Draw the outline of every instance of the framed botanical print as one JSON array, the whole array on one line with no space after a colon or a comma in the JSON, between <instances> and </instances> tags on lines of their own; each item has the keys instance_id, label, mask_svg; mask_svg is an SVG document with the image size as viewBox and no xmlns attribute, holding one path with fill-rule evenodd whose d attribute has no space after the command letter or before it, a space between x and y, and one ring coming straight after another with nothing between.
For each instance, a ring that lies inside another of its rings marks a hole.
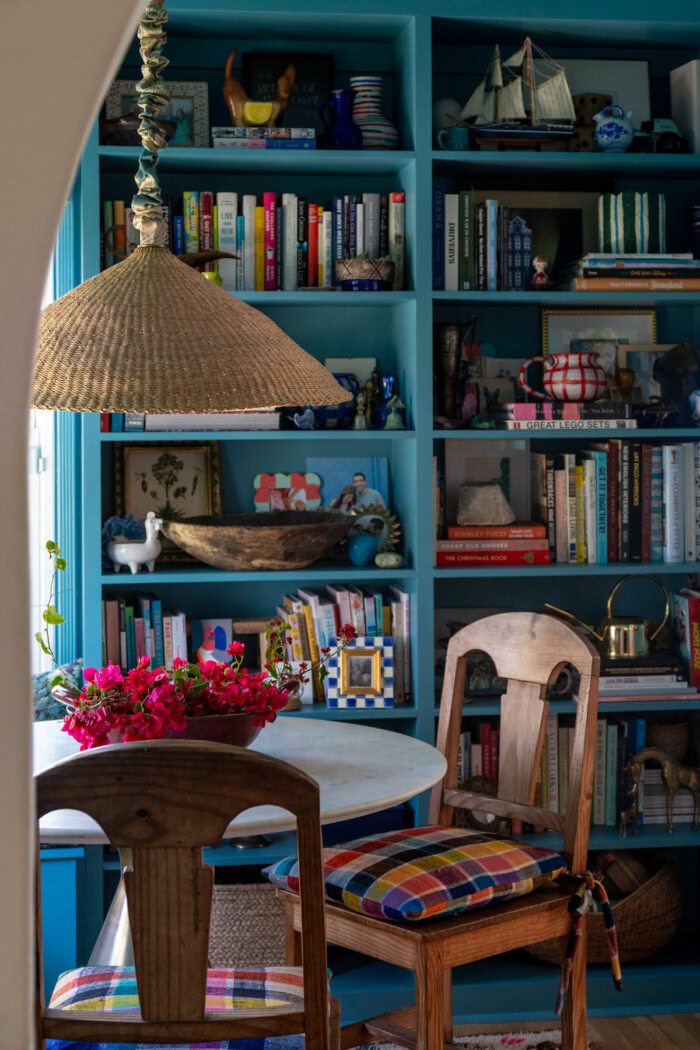
<instances>
[{"instance_id":1,"label":"framed botanical print","mask_svg":"<svg viewBox=\"0 0 700 1050\"><path fill-rule=\"evenodd\" d=\"M341 651L330 658L327 665L328 673L326 680L328 708L385 708L394 707L393 638L375 637L357 637Z\"/></svg>"},{"instance_id":2,"label":"framed botanical print","mask_svg":"<svg viewBox=\"0 0 700 1050\"><path fill-rule=\"evenodd\" d=\"M151 443L140 445L117 442L114 447L114 502L116 515L121 517L128 513L142 521L150 510L164 520L181 520L187 517L217 515L222 514L221 496L219 442L212 441L200 443ZM165 537L161 537L162 552L159 561L178 562L192 562L192 558Z\"/></svg>"},{"instance_id":3,"label":"framed botanical print","mask_svg":"<svg viewBox=\"0 0 700 1050\"><path fill-rule=\"evenodd\" d=\"M590 308L586 309L546 309L542 311L542 353L545 357L550 354L570 352L571 342L577 340L605 340L611 343L652 344L657 341L657 325L656 310L651 308L625 309Z\"/></svg>"},{"instance_id":4,"label":"framed botanical print","mask_svg":"<svg viewBox=\"0 0 700 1050\"><path fill-rule=\"evenodd\" d=\"M168 81L165 86L170 100L161 107L158 118L172 123L174 133L168 141L168 146L193 147L207 147L210 143L208 92L208 82L186 82ZM112 118L122 116L132 112L140 113L138 102L137 82L117 80L111 85L105 100L106 118Z\"/></svg>"}]
</instances>

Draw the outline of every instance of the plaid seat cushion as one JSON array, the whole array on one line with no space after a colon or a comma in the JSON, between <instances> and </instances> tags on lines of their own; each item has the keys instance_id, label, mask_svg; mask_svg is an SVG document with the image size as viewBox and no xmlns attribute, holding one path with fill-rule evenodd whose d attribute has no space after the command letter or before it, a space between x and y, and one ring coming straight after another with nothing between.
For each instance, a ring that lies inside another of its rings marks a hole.
<instances>
[{"instance_id":1,"label":"plaid seat cushion","mask_svg":"<svg viewBox=\"0 0 700 1050\"><path fill-rule=\"evenodd\" d=\"M561 855L553 851L464 829L438 826L407 829L367 837L323 851L326 895L329 899L362 914L397 921L413 921L448 916L527 894L543 884L553 880L567 867ZM298 863L296 857L289 857L266 869L264 873L273 883L294 893L299 893Z\"/></svg>"}]
</instances>

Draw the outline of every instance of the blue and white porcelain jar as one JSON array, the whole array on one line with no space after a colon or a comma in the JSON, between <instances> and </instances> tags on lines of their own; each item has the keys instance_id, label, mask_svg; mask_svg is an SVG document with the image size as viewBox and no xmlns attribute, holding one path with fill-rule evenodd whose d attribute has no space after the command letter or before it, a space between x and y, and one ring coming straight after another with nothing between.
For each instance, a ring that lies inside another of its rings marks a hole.
<instances>
[{"instance_id":1,"label":"blue and white porcelain jar","mask_svg":"<svg viewBox=\"0 0 700 1050\"><path fill-rule=\"evenodd\" d=\"M631 112L626 113L620 106L615 104L605 108L593 118L596 124L595 140L600 150L606 152L626 152L632 144L634 135L631 119Z\"/></svg>"}]
</instances>

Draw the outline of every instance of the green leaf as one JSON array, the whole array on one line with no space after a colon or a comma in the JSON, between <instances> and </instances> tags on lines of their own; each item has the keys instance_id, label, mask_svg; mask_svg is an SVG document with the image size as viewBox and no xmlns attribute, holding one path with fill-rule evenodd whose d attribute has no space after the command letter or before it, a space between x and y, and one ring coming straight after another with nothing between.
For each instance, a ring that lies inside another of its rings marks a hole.
<instances>
[{"instance_id":1,"label":"green leaf","mask_svg":"<svg viewBox=\"0 0 700 1050\"><path fill-rule=\"evenodd\" d=\"M59 671L52 678L49 683L49 689L52 689L57 686L61 686L68 687L69 683L63 673Z\"/></svg>"},{"instance_id":2,"label":"green leaf","mask_svg":"<svg viewBox=\"0 0 700 1050\"><path fill-rule=\"evenodd\" d=\"M320 682L322 683L329 673L327 668L323 665L321 665L318 670L319 678Z\"/></svg>"},{"instance_id":3,"label":"green leaf","mask_svg":"<svg viewBox=\"0 0 700 1050\"><path fill-rule=\"evenodd\" d=\"M42 615L45 622L51 625L59 625L65 622L65 620L58 612L55 606L51 605L46 608Z\"/></svg>"},{"instance_id":4,"label":"green leaf","mask_svg":"<svg viewBox=\"0 0 700 1050\"><path fill-rule=\"evenodd\" d=\"M57 557L55 561L56 568L61 571L66 570L67 563L65 559L61 557Z\"/></svg>"},{"instance_id":5,"label":"green leaf","mask_svg":"<svg viewBox=\"0 0 700 1050\"><path fill-rule=\"evenodd\" d=\"M51 652L46 645L41 632L36 632L34 637L37 642L45 655L51 656Z\"/></svg>"},{"instance_id":6,"label":"green leaf","mask_svg":"<svg viewBox=\"0 0 700 1050\"><path fill-rule=\"evenodd\" d=\"M60 549L55 541L49 540L45 543L46 549L49 553L60 553Z\"/></svg>"}]
</instances>

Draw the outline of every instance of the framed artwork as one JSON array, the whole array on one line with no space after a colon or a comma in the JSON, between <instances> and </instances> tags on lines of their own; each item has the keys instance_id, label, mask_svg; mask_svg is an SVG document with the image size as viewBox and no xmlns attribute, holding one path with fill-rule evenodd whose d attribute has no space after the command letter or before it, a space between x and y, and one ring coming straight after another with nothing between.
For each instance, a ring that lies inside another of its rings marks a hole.
<instances>
[{"instance_id":1,"label":"framed artwork","mask_svg":"<svg viewBox=\"0 0 700 1050\"><path fill-rule=\"evenodd\" d=\"M168 143L169 146L191 147L207 147L209 143L209 123L208 84L204 82L187 82L167 81L166 89L170 96L169 102L162 106L157 119L173 122L175 126L175 133ZM139 113L136 81L123 81L117 80L111 85L105 100L106 117L111 118L124 115L132 111Z\"/></svg>"},{"instance_id":2,"label":"framed artwork","mask_svg":"<svg viewBox=\"0 0 700 1050\"><path fill-rule=\"evenodd\" d=\"M255 493L254 498L255 510L259 512L272 511L317 510L321 503L320 486L321 480L317 474L311 473L273 474L258 474L254 480Z\"/></svg>"},{"instance_id":3,"label":"framed artwork","mask_svg":"<svg viewBox=\"0 0 700 1050\"><path fill-rule=\"evenodd\" d=\"M631 394L631 400L645 403L662 397L660 384L654 376L654 364L677 344L627 344L618 346L618 367L632 369L635 374L635 381Z\"/></svg>"},{"instance_id":4,"label":"framed artwork","mask_svg":"<svg viewBox=\"0 0 700 1050\"><path fill-rule=\"evenodd\" d=\"M340 652L330 658L327 665L328 675L325 681L328 708L385 708L394 706L393 638L377 637L357 637Z\"/></svg>"},{"instance_id":5,"label":"framed artwork","mask_svg":"<svg viewBox=\"0 0 700 1050\"><path fill-rule=\"evenodd\" d=\"M219 442L212 441L198 444L176 443L137 445L116 443L114 447L114 494L115 514L122 518L127 512L142 521L150 510L165 520L181 520L188 517L218 515L222 513L221 498ZM194 559L166 538L161 536L162 551L158 561L191 563Z\"/></svg>"},{"instance_id":6,"label":"framed artwork","mask_svg":"<svg viewBox=\"0 0 700 1050\"><path fill-rule=\"evenodd\" d=\"M586 309L546 309L542 311L542 353L545 357L550 354L570 352L572 340L604 340L610 342L636 344L655 344L657 337L656 309L599 309Z\"/></svg>"},{"instance_id":7,"label":"framed artwork","mask_svg":"<svg viewBox=\"0 0 700 1050\"><path fill-rule=\"evenodd\" d=\"M396 549L401 535L401 528L398 518L386 508L371 504L366 506L352 508L351 512L355 520L350 531L368 533L377 537L377 552L392 551Z\"/></svg>"},{"instance_id":8,"label":"framed artwork","mask_svg":"<svg viewBox=\"0 0 700 1050\"><path fill-rule=\"evenodd\" d=\"M608 390L616 390L616 373L619 366L618 353L618 347L622 344L627 343L627 339L572 339L570 345L571 352L590 352L598 354L599 362L605 371L608 383Z\"/></svg>"},{"instance_id":9,"label":"framed artwork","mask_svg":"<svg viewBox=\"0 0 700 1050\"><path fill-rule=\"evenodd\" d=\"M389 507L389 481L388 458L384 457L307 457L305 469L319 475L321 479L321 497L323 508L336 509L348 514L354 513L355 509L359 507L366 508L370 506L384 508Z\"/></svg>"}]
</instances>

